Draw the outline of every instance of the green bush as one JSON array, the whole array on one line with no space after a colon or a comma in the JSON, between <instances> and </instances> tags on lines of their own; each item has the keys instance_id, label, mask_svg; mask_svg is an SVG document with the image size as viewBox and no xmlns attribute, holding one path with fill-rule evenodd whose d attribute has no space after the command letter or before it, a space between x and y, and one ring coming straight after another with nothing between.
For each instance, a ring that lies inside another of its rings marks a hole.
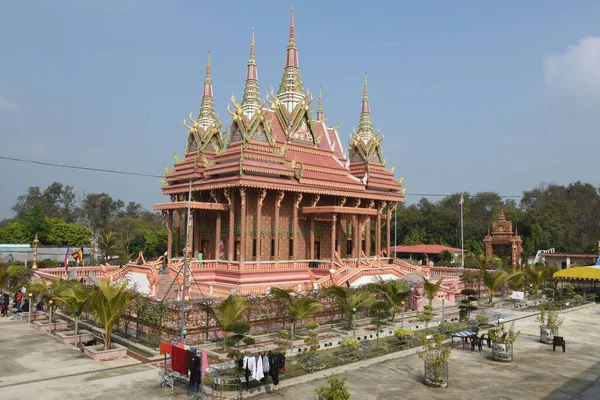
<instances>
[{"instance_id":1,"label":"green bush","mask_svg":"<svg viewBox=\"0 0 600 400\"><path fill-rule=\"evenodd\" d=\"M320 325L319 323L315 322L310 322L304 327L309 330L313 330L319 327Z\"/></svg>"},{"instance_id":2,"label":"green bush","mask_svg":"<svg viewBox=\"0 0 600 400\"><path fill-rule=\"evenodd\" d=\"M247 336L242 339L242 341L247 345L252 345L256 343L256 341L253 337Z\"/></svg>"},{"instance_id":3,"label":"green bush","mask_svg":"<svg viewBox=\"0 0 600 400\"><path fill-rule=\"evenodd\" d=\"M232 349L227 353L227 357L229 358L236 359L243 357L244 355L242 352L236 349Z\"/></svg>"},{"instance_id":4,"label":"green bush","mask_svg":"<svg viewBox=\"0 0 600 400\"><path fill-rule=\"evenodd\" d=\"M489 323L489 317L487 314L481 313L483 314L477 314L475 318L478 324L480 325L484 325L488 323Z\"/></svg>"},{"instance_id":5,"label":"green bush","mask_svg":"<svg viewBox=\"0 0 600 400\"><path fill-rule=\"evenodd\" d=\"M286 330L281 330L277 331L277 338L282 339L289 340L290 338L290 332ZM295 334L294 337L295 339Z\"/></svg>"},{"instance_id":6,"label":"green bush","mask_svg":"<svg viewBox=\"0 0 600 400\"><path fill-rule=\"evenodd\" d=\"M411 329L403 328L397 328L393 332L396 337L403 339L410 338L414 337L414 333Z\"/></svg>"},{"instance_id":7,"label":"green bush","mask_svg":"<svg viewBox=\"0 0 600 400\"><path fill-rule=\"evenodd\" d=\"M350 399L350 393L346 382L348 378L338 378L335 374L331 374L326 377L327 385L321 386L315 389L315 393L318 397L319 400L346 400Z\"/></svg>"},{"instance_id":8,"label":"green bush","mask_svg":"<svg viewBox=\"0 0 600 400\"><path fill-rule=\"evenodd\" d=\"M340 344L341 347L346 350L358 350L360 347L360 341L357 340L353 338L346 338L341 341Z\"/></svg>"}]
</instances>

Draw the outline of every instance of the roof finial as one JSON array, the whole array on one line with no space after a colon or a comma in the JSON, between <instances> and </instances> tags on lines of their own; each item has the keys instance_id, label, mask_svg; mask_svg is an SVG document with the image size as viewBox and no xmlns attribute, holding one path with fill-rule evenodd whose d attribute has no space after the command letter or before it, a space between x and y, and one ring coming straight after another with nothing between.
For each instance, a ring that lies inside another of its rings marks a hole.
<instances>
[{"instance_id":1,"label":"roof finial","mask_svg":"<svg viewBox=\"0 0 600 400\"><path fill-rule=\"evenodd\" d=\"M505 217L503 205L501 205L500 210L499 216L499 220L504 221L505 219Z\"/></svg>"},{"instance_id":2,"label":"roof finial","mask_svg":"<svg viewBox=\"0 0 600 400\"><path fill-rule=\"evenodd\" d=\"M254 26L252 29L252 38L251 43L250 58L253 59L254 59L255 55L255 47L254 30Z\"/></svg>"},{"instance_id":3,"label":"roof finial","mask_svg":"<svg viewBox=\"0 0 600 400\"><path fill-rule=\"evenodd\" d=\"M290 35L289 39L290 43L296 42L295 41L294 22L294 8L292 4L291 13L290 31Z\"/></svg>"},{"instance_id":4,"label":"roof finial","mask_svg":"<svg viewBox=\"0 0 600 400\"><path fill-rule=\"evenodd\" d=\"M211 72L210 63L210 49L208 52L207 68L206 71L206 81L204 82L209 83L210 81Z\"/></svg>"},{"instance_id":5,"label":"roof finial","mask_svg":"<svg viewBox=\"0 0 600 400\"><path fill-rule=\"evenodd\" d=\"M319 87L319 98L317 112L316 116L316 120L321 121L325 120L324 119L323 117L322 98L322 89L320 85Z\"/></svg>"},{"instance_id":6,"label":"roof finial","mask_svg":"<svg viewBox=\"0 0 600 400\"><path fill-rule=\"evenodd\" d=\"M363 101L368 101L368 91L367 78L367 74L365 71L364 76L364 94Z\"/></svg>"}]
</instances>

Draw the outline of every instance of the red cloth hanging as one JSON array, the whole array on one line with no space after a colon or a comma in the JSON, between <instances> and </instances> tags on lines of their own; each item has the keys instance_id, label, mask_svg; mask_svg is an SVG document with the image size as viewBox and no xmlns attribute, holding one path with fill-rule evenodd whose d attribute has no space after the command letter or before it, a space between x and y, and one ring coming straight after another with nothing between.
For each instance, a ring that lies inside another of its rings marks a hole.
<instances>
[{"instance_id":1,"label":"red cloth hanging","mask_svg":"<svg viewBox=\"0 0 600 400\"><path fill-rule=\"evenodd\" d=\"M160 342L160 354L164 355L168 354L172 354L173 350L173 345L163 340L163 341Z\"/></svg>"},{"instance_id":2,"label":"red cloth hanging","mask_svg":"<svg viewBox=\"0 0 600 400\"><path fill-rule=\"evenodd\" d=\"M187 350L177 347L173 347L172 362L171 361L173 371L174 371L187 376L186 358L187 354Z\"/></svg>"}]
</instances>

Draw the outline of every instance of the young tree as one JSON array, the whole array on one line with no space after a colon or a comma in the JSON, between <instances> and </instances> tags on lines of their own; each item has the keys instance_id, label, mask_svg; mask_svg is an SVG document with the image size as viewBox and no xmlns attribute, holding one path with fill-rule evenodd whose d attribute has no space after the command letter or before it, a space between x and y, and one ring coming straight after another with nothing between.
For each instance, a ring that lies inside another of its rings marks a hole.
<instances>
[{"instance_id":1,"label":"young tree","mask_svg":"<svg viewBox=\"0 0 600 400\"><path fill-rule=\"evenodd\" d=\"M348 378L338 378L335 374L331 374L325 378L327 385L321 386L315 389L315 393L318 397L319 400L350 400L350 394L348 386L346 382Z\"/></svg>"},{"instance_id":2,"label":"young tree","mask_svg":"<svg viewBox=\"0 0 600 400\"><path fill-rule=\"evenodd\" d=\"M381 280L377 282L366 286L365 289L382 298L388 305L390 318L393 323L398 312L401 312L402 304L408 300L410 293L405 282L400 280L385 281Z\"/></svg>"},{"instance_id":3,"label":"young tree","mask_svg":"<svg viewBox=\"0 0 600 400\"><path fill-rule=\"evenodd\" d=\"M232 332L232 324L241 320L248 308L248 304L245 298L231 295L219 304L208 308L209 312L215 319L224 336L224 345L227 346L226 339L228 333Z\"/></svg>"},{"instance_id":4,"label":"young tree","mask_svg":"<svg viewBox=\"0 0 600 400\"><path fill-rule=\"evenodd\" d=\"M114 283L107 280L101 280L97 285L91 286L84 306L89 309L97 325L104 330L102 335L104 340L104 350L109 350L112 344L111 340L113 330L124 315L126 308L131 301L135 301L138 295L135 291L127 287L127 282L119 283Z\"/></svg>"},{"instance_id":5,"label":"young tree","mask_svg":"<svg viewBox=\"0 0 600 400\"><path fill-rule=\"evenodd\" d=\"M102 233L99 237L99 243L98 243L100 250L105 258L112 255L116 253L118 248L116 235L112 231L108 231Z\"/></svg>"},{"instance_id":6,"label":"young tree","mask_svg":"<svg viewBox=\"0 0 600 400\"><path fill-rule=\"evenodd\" d=\"M318 300L309 298L298 298L295 294L288 290L284 290L279 288L271 288L270 293L269 294L278 300L281 304L283 308L289 316L293 316L292 326L295 328L296 324L304 319L312 316L323 309L323 305Z\"/></svg>"},{"instance_id":7,"label":"young tree","mask_svg":"<svg viewBox=\"0 0 600 400\"><path fill-rule=\"evenodd\" d=\"M348 329L352 328L352 318L354 311L362 308L370 307L376 300L373 295L366 291L360 292L356 292L340 286L330 286L324 290L324 294L332 297L340 307L345 314L348 322Z\"/></svg>"}]
</instances>

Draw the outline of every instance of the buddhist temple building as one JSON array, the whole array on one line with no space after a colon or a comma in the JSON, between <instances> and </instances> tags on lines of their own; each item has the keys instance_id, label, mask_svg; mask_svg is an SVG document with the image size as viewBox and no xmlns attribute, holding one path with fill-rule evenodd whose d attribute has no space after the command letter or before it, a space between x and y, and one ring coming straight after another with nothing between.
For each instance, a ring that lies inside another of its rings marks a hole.
<instances>
[{"instance_id":1,"label":"buddhist temple building","mask_svg":"<svg viewBox=\"0 0 600 400\"><path fill-rule=\"evenodd\" d=\"M499 254L493 246L503 246L510 249L509 251L509 255L511 259L511 264L514 268L521 263L521 255L523 251L522 246L522 240L518 233L517 229L513 230L512 221L508 221L506 220L503 207L501 206L498 220L494 221L492 225L492 229L491 234L488 227L488 233L483 240L485 247L485 254L488 259Z\"/></svg>"},{"instance_id":2,"label":"buddhist temple building","mask_svg":"<svg viewBox=\"0 0 600 400\"><path fill-rule=\"evenodd\" d=\"M405 201L402 178L394 178L394 168L386 167L382 134L373 128L367 80L365 74L358 128L350 133L348 147L342 145L339 128L327 125L322 94L319 89L317 109L315 114L313 94L306 90L302 81L295 32L293 8L283 71L279 88L264 97L260 97L258 67L253 30L241 102L232 95L226 123L218 117L213 100L213 85L209 52L199 113L184 120L187 136L180 139L186 150L182 158L176 155L173 167L165 166L162 192L171 200L153 206L162 213L168 230L167 264L175 269L187 256L190 260L191 291L201 290L208 295L264 293L274 286L296 290L308 290L342 282L344 274L362 269L388 268L387 274L402 276L389 262L391 217L398 203ZM189 246L185 246L185 231L189 231Z\"/></svg>"}]
</instances>

